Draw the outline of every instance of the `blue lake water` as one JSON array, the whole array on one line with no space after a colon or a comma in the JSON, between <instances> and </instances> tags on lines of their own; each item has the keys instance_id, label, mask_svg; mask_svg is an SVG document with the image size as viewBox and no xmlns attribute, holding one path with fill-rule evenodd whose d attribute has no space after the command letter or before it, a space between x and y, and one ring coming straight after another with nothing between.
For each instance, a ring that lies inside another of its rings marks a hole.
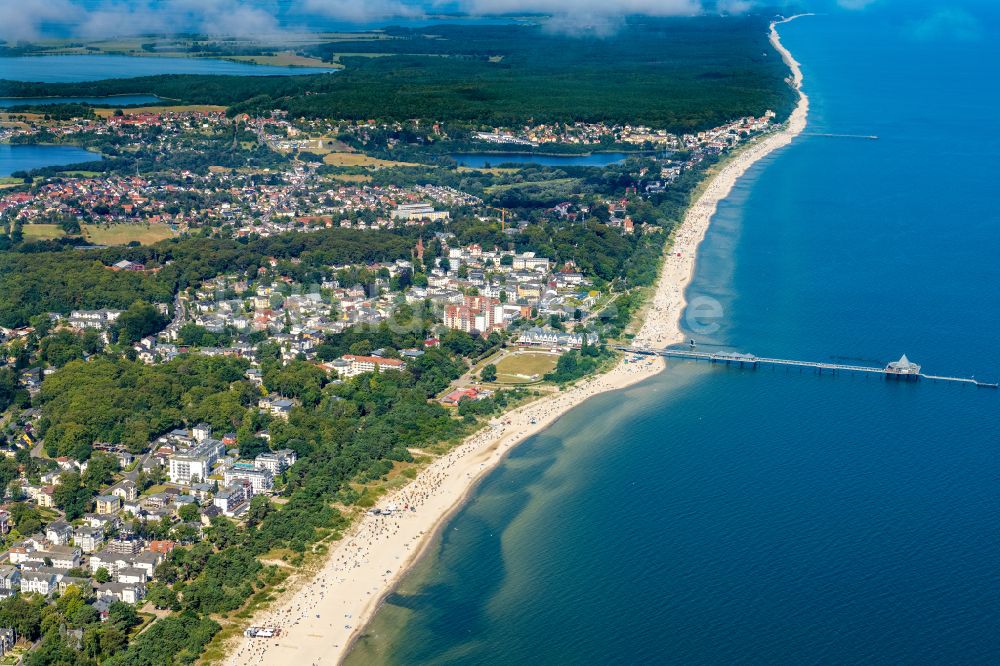
<instances>
[{"instance_id":1,"label":"blue lake water","mask_svg":"<svg viewBox=\"0 0 1000 666\"><path fill-rule=\"evenodd\" d=\"M628 390L592 399L513 452L444 528L440 540L387 601L348 661L353 664L829 663L992 664L1000 662L1000 421L1000 392L968 387L767 370L747 371L672 361L667 373ZM993 200L1000 137L988 130L1000 100L1000 18L984 4L888 3L857 12L805 18L781 28L785 42L802 64L812 105L809 132L875 134L877 141L804 136L753 169L721 207L705 242L688 295L722 312L719 318L688 317L688 333L702 342L766 355L819 360L846 357L881 363L905 353L933 373L1000 378L1000 261L1000 215Z\"/></svg>"},{"instance_id":2,"label":"blue lake water","mask_svg":"<svg viewBox=\"0 0 1000 666\"><path fill-rule=\"evenodd\" d=\"M32 98L0 98L0 108L7 108L26 105L49 105L75 103L82 104L123 106L134 105L154 104L162 102L162 99L151 95L118 95L103 97L54 97Z\"/></svg>"},{"instance_id":3,"label":"blue lake water","mask_svg":"<svg viewBox=\"0 0 1000 666\"><path fill-rule=\"evenodd\" d=\"M462 166L482 168L488 165L495 166L506 163L535 164L546 166L605 166L623 161L630 155L626 153L592 153L587 155L560 156L525 153L456 153L449 155Z\"/></svg>"},{"instance_id":4,"label":"blue lake water","mask_svg":"<svg viewBox=\"0 0 1000 666\"><path fill-rule=\"evenodd\" d=\"M186 58L109 55L55 55L47 56L0 57L0 79L19 81L59 83L89 81L116 78L127 78L167 74L199 74L256 76L331 73L337 70L326 68L267 66L209 58Z\"/></svg>"},{"instance_id":5,"label":"blue lake water","mask_svg":"<svg viewBox=\"0 0 1000 666\"><path fill-rule=\"evenodd\" d=\"M101 159L100 155L77 147L56 145L14 145L0 143L0 177L10 176L14 172L39 168L47 166L66 165L93 161Z\"/></svg>"}]
</instances>

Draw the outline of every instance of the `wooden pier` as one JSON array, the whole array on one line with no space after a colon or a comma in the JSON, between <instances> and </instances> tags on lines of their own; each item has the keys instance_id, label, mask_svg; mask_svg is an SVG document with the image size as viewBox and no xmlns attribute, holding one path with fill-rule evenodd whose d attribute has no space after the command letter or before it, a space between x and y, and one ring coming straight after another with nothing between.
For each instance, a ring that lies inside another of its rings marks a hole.
<instances>
[{"instance_id":1,"label":"wooden pier","mask_svg":"<svg viewBox=\"0 0 1000 666\"><path fill-rule=\"evenodd\" d=\"M751 368L765 366L810 369L818 373L850 373L880 375L892 380L907 381L925 380L961 383L983 388L998 389L998 383L984 382L971 378L941 376L922 373L920 366L909 361L905 355L898 361L891 362L884 367L845 364L762 357L751 354L727 351L711 352L703 352L692 349L657 349L623 346L618 348L620 351L643 355L658 355L662 357L692 360Z\"/></svg>"}]
</instances>

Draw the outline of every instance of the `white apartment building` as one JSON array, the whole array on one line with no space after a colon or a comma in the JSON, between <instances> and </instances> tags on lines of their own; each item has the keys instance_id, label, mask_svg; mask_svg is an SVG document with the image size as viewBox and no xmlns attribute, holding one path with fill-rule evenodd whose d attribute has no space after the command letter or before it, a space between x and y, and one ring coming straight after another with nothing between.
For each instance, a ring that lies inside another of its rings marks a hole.
<instances>
[{"instance_id":1,"label":"white apartment building","mask_svg":"<svg viewBox=\"0 0 1000 666\"><path fill-rule=\"evenodd\" d=\"M405 369L407 365L403 361L396 359L347 354L340 358L350 364L348 367L339 371L341 376L346 377L350 377L374 371L378 368L382 370L397 370L401 371Z\"/></svg>"},{"instance_id":2,"label":"white apartment building","mask_svg":"<svg viewBox=\"0 0 1000 666\"><path fill-rule=\"evenodd\" d=\"M210 475L215 464L225 452L225 448L221 441L207 438L203 443L187 452L173 455L169 460L169 478L172 483L183 484L189 484L193 482L203 482Z\"/></svg>"},{"instance_id":3,"label":"white apartment building","mask_svg":"<svg viewBox=\"0 0 1000 666\"><path fill-rule=\"evenodd\" d=\"M274 483L273 475L270 470L241 465L237 466L230 466L224 470L224 485L228 487L238 483L249 483L254 494L258 494L267 492L273 489Z\"/></svg>"}]
</instances>

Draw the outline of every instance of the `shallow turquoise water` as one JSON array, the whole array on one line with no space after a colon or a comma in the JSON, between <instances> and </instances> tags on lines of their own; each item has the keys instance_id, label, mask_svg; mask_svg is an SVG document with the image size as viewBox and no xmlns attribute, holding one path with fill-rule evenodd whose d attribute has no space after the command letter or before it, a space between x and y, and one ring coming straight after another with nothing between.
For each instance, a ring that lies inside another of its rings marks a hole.
<instances>
[{"instance_id":1,"label":"shallow turquoise water","mask_svg":"<svg viewBox=\"0 0 1000 666\"><path fill-rule=\"evenodd\" d=\"M384 606L349 661L353 663L503 664L544 663L764 663L997 663L1000 659L1000 521L1000 395L994 391L937 384L896 384L877 379L672 363L668 372L637 387L591 400L521 447L483 483L467 506L444 527L441 539ZM1000 220L993 197L999 139L989 127L1000 99L998 17L984 4L891 3L886 7L802 19L781 29L786 43L803 65L812 105L809 133L875 134L878 141L805 136L754 169L720 208L701 253L688 299L704 298L721 317L688 316L689 333L707 348L716 345L767 355L819 360L849 358L881 363L906 353L932 373L1000 378L997 330L1000 323Z\"/></svg>"}]
</instances>

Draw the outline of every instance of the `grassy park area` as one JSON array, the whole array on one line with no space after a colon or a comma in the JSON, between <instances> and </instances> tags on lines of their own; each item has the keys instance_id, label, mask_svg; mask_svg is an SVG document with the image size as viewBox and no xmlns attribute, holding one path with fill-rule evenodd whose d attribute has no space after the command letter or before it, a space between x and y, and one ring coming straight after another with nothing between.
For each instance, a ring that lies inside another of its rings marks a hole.
<instances>
[{"instance_id":1,"label":"grassy park area","mask_svg":"<svg viewBox=\"0 0 1000 666\"><path fill-rule=\"evenodd\" d=\"M368 156L362 153L350 152L330 152L324 158L324 163L328 165L339 167L377 167L420 166L419 164L386 160L376 158Z\"/></svg>"},{"instance_id":2,"label":"grassy park area","mask_svg":"<svg viewBox=\"0 0 1000 666\"><path fill-rule=\"evenodd\" d=\"M125 245L135 240L141 244L151 244L172 237L174 233L167 224L126 224L100 225L83 224L82 226L84 238L90 243L97 245Z\"/></svg>"},{"instance_id":3,"label":"grassy park area","mask_svg":"<svg viewBox=\"0 0 1000 666\"><path fill-rule=\"evenodd\" d=\"M61 227L55 224L30 224L22 226L22 232L25 239L32 240L48 240L57 239L62 237L66 234Z\"/></svg>"},{"instance_id":4,"label":"grassy park area","mask_svg":"<svg viewBox=\"0 0 1000 666\"><path fill-rule=\"evenodd\" d=\"M516 352L506 356L497 363L497 383L506 384L526 384L540 381L545 374L552 371L556 366L559 356L558 354L542 352Z\"/></svg>"}]
</instances>

